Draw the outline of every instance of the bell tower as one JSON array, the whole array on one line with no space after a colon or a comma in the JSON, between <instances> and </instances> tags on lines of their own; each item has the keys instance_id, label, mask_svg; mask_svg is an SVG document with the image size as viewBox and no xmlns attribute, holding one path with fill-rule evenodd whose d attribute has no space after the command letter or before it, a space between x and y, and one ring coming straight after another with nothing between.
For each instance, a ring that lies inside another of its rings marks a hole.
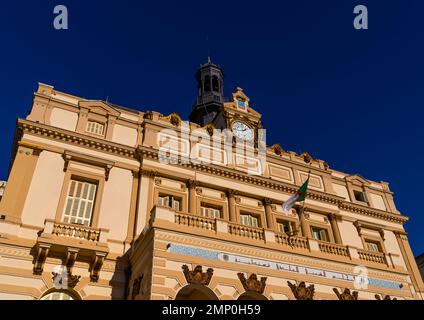
<instances>
[{"instance_id":1,"label":"bell tower","mask_svg":"<svg viewBox=\"0 0 424 320\"><path fill-rule=\"evenodd\" d=\"M196 102L190 115L190 121L199 124L200 126L204 126L213 121L216 116L222 109L224 104L223 85L224 75L222 69L217 65L211 62L210 56L207 63L200 66L195 76L198 86L198 94Z\"/></svg>"}]
</instances>

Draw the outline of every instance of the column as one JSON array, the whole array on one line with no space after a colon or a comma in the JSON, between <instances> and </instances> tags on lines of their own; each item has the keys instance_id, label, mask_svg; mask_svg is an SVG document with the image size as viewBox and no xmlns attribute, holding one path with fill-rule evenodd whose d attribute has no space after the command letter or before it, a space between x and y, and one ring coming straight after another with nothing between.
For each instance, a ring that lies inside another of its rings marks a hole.
<instances>
[{"instance_id":1,"label":"column","mask_svg":"<svg viewBox=\"0 0 424 320\"><path fill-rule=\"evenodd\" d=\"M308 222L306 221L304 209L300 208L297 209L298 212L300 223L302 234L303 236L308 238L312 238Z\"/></svg>"},{"instance_id":2,"label":"column","mask_svg":"<svg viewBox=\"0 0 424 320\"><path fill-rule=\"evenodd\" d=\"M265 198L263 202L264 203L266 220L266 224L267 228L274 231L275 226L274 222L274 218L271 205L272 205L272 200L268 198Z\"/></svg>"},{"instance_id":3,"label":"column","mask_svg":"<svg viewBox=\"0 0 424 320\"><path fill-rule=\"evenodd\" d=\"M338 229L337 219L337 215L332 213L328 215L328 218L330 222L334 237L337 244L342 244L342 241L339 228Z\"/></svg>"},{"instance_id":4,"label":"column","mask_svg":"<svg viewBox=\"0 0 424 320\"><path fill-rule=\"evenodd\" d=\"M140 175L140 171L136 170L132 170L133 177L132 188L129 218L127 232L127 237L125 241L128 244L132 243L134 239L136 220L138 214L139 194Z\"/></svg>"},{"instance_id":5,"label":"column","mask_svg":"<svg viewBox=\"0 0 424 320\"><path fill-rule=\"evenodd\" d=\"M197 214L197 210L196 191L196 182L193 180L189 180L187 183L187 187L189 191L189 195L188 212L193 215L195 215Z\"/></svg>"},{"instance_id":6,"label":"column","mask_svg":"<svg viewBox=\"0 0 424 320\"><path fill-rule=\"evenodd\" d=\"M236 194L235 190L229 190L227 193L229 214L229 218L230 222L237 223L237 220L235 206L236 206L235 201L235 194Z\"/></svg>"}]
</instances>

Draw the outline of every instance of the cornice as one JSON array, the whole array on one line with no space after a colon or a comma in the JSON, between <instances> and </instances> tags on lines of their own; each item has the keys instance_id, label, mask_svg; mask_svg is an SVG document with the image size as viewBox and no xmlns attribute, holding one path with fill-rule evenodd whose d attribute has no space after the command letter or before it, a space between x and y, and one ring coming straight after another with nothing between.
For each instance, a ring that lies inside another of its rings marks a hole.
<instances>
[{"instance_id":1,"label":"cornice","mask_svg":"<svg viewBox=\"0 0 424 320\"><path fill-rule=\"evenodd\" d=\"M27 133L36 135L81 146L88 147L95 150L106 152L129 158L135 158L136 156L135 148L133 148L93 137L88 137L84 135L74 132L58 128L54 128L50 126L23 119L18 119L18 129L22 131L20 134Z\"/></svg>"},{"instance_id":2,"label":"cornice","mask_svg":"<svg viewBox=\"0 0 424 320\"><path fill-rule=\"evenodd\" d=\"M408 217L390 213L376 209L371 208L362 206L360 205L343 201L343 202L339 204L339 208L343 210L364 215L373 217L377 218L391 222L401 223L402 224L406 223L409 219Z\"/></svg>"},{"instance_id":3,"label":"cornice","mask_svg":"<svg viewBox=\"0 0 424 320\"><path fill-rule=\"evenodd\" d=\"M298 189L298 186L288 184L276 181L269 178L257 177L246 174L229 168L225 168L210 164L194 164L190 162L185 163L181 161L176 161L173 166L177 165L233 180L236 180L266 188L284 192L291 194L295 193ZM343 197L328 194L314 190L309 190L307 193L308 198L335 205L340 209L351 212L373 217L383 220L404 224L408 220L408 217L388 213L383 211L346 202ZM154 150L144 147L140 147L136 150L143 157L149 158L153 160L158 160L158 152Z\"/></svg>"},{"instance_id":4,"label":"cornice","mask_svg":"<svg viewBox=\"0 0 424 320\"><path fill-rule=\"evenodd\" d=\"M23 119L19 119L17 124L20 135L27 133L86 147L96 150L113 154L137 160L145 157L154 160L158 160L158 151L147 147L139 146L137 149L93 137L88 137L84 135L59 128L54 128L50 126ZM172 166L181 166L229 179L236 180L261 187L291 194L297 192L298 186L277 181L267 178L256 176L252 176L245 173L228 168L221 167L211 164L194 164L190 162L185 163L180 160L175 162ZM340 209L351 212L373 217L384 220L403 224L408 221L408 217L389 213L379 210L347 202L341 197L314 190L309 190L307 194L309 199L315 200L335 205Z\"/></svg>"}]
</instances>

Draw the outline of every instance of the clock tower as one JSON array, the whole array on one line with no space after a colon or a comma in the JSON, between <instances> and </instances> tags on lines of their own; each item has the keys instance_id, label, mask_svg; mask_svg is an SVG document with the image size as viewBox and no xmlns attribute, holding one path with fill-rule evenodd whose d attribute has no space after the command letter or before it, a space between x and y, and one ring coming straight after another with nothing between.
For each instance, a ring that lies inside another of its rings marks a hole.
<instances>
[{"instance_id":1,"label":"clock tower","mask_svg":"<svg viewBox=\"0 0 424 320\"><path fill-rule=\"evenodd\" d=\"M200 126L204 126L212 122L215 118L222 110L224 104L223 87L224 74L221 68L217 65L211 62L211 58L208 58L208 62L200 66L195 76L198 84L198 94L196 102L190 115L190 121L199 124Z\"/></svg>"},{"instance_id":2,"label":"clock tower","mask_svg":"<svg viewBox=\"0 0 424 320\"><path fill-rule=\"evenodd\" d=\"M232 94L231 99L225 101L223 91L223 86L224 74L222 69L217 65L211 62L210 57L207 63L200 66L196 74L196 78L198 85L198 94L196 102L190 115L190 121L196 123L202 127L209 127L222 130L226 129L231 130L237 139L249 141L256 141L258 136L258 129L262 129L261 119L261 115L250 106L250 99L247 97L242 88L238 87Z\"/></svg>"}]
</instances>

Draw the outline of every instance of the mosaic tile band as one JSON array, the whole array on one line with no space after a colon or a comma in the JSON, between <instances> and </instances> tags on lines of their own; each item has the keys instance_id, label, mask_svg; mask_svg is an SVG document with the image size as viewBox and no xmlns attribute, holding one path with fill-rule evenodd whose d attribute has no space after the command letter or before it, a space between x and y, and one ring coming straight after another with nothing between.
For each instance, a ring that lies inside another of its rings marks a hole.
<instances>
[{"instance_id":1,"label":"mosaic tile band","mask_svg":"<svg viewBox=\"0 0 424 320\"><path fill-rule=\"evenodd\" d=\"M228 262L239 263L250 265L254 265L275 270L281 270L303 274L312 275L332 279L336 279L350 281L354 281L356 276L354 275L331 271L321 269L317 269L303 266L258 259L248 257L213 251L181 245L170 244L168 250L170 252L184 255ZM369 285L390 289L399 290L402 288L402 284L380 279L368 278Z\"/></svg>"}]
</instances>

